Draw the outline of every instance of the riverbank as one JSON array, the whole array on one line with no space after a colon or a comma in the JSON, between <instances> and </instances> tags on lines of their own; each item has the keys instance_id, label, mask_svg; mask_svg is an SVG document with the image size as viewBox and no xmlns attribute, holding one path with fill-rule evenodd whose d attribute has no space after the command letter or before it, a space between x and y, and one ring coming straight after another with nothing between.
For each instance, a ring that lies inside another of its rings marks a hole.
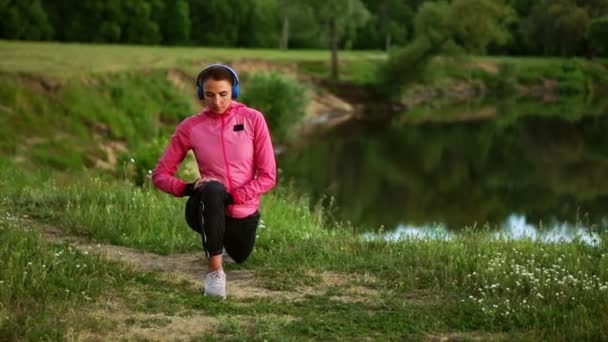
<instances>
[{"instance_id":1,"label":"riverbank","mask_svg":"<svg viewBox=\"0 0 608 342\"><path fill-rule=\"evenodd\" d=\"M60 339L101 340L119 336L133 339L161 340L169 336L181 339L386 339L442 340L446 339L535 340L557 339L576 340L603 340L608 334L608 239L596 246L580 243L548 243L490 239L481 232L468 232L450 240L405 238L393 242L365 240L351 233L349 226L336 227L325 221L322 209L309 210L305 200L294 196L290 189L282 185L263 199L262 208L263 218L252 258L242 265L227 265L229 298L225 301L216 301L199 295L204 266L198 239L181 220L184 201L126 182L106 179L23 173L8 162L0 166L2 192L0 223L0 266L4 270L0 280L0 335L9 339Z\"/></svg>"},{"instance_id":2,"label":"riverbank","mask_svg":"<svg viewBox=\"0 0 608 342\"><path fill-rule=\"evenodd\" d=\"M458 57L434 57L420 79L404 86L399 96L388 101L379 91L374 82L377 64L369 61L353 61L345 65L351 72L336 84L329 81L320 82L323 86L334 91L338 97L352 105L351 116L363 120L385 120L415 110L426 107L446 107L474 102L482 102L486 99L497 99L529 102L534 101L552 105L569 98L582 98L584 102L600 99L608 93L608 60L604 59L587 60L583 59L515 57L483 57L462 56ZM305 62L305 69L317 77L328 78L328 67L319 62ZM397 84L393 87L402 86Z\"/></svg>"}]
</instances>

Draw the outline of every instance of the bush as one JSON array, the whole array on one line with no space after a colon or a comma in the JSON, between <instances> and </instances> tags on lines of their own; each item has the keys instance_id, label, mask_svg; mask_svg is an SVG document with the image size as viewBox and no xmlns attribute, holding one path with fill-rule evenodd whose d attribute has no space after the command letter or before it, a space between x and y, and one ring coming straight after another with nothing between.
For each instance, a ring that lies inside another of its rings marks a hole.
<instances>
[{"instance_id":1,"label":"bush","mask_svg":"<svg viewBox=\"0 0 608 342\"><path fill-rule=\"evenodd\" d=\"M290 129L304 117L308 99L306 87L300 84L293 78L287 77L275 72L269 73L261 73L253 74L248 81L242 99L244 103L262 112L264 115L274 140L280 141L284 142L289 136Z\"/></svg>"}]
</instances>

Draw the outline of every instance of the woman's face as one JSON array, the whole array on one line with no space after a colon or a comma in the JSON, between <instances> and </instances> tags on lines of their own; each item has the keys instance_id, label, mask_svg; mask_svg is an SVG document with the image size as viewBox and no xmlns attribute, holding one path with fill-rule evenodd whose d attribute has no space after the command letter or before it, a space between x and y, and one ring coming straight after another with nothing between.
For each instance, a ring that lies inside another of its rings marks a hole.
<instances>
[{"instance_id":1,"label":"woman's face","mask_svg":"<svg viewBox=\"0 0 608 342\"><path fill-rule=\"evenodd\" d=\"M204 98L206 106L213 112L219 114L223 114L229 106L231 102L232 90L232 86L230 82L226 80L221 80L207 79L203 84L204 94Z\"/></svg>"}]
</instances>

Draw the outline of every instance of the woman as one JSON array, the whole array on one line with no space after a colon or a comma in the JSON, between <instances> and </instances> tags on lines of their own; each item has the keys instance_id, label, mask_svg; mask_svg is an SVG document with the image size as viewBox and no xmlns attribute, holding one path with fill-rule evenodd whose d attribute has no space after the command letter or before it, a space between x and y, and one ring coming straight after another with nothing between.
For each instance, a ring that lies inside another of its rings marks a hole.
<instances>
[{"instance_id":1,"label":"woman","mask_svg":"<svg viewBox=\"0 0 608 342\"><path fill-rule=\"evenodd\" d=\"M198 98L204 100L205 108L199 114L186 118L177 127L152 174L153 184L161 190L176 196L190 196L186 206L186 219L189 226L202 235L203 244L208 260L208 269L204 283L204 295L226 297L225 283L226 279L222 264L222 253L224 249L237 263L243 262L250 254L255 243L257 225L260 217L258 210L260 196L271 189L276 183L276 167L270 134L263 116L260 112L235 101L240 91L238 75L232 68L221 64L213 64L204 68L199 74L196 81ZM193 151L201 177L194 182L188 183L175 177L175 172L189 150Z\"/></svg>"}]
</instances>

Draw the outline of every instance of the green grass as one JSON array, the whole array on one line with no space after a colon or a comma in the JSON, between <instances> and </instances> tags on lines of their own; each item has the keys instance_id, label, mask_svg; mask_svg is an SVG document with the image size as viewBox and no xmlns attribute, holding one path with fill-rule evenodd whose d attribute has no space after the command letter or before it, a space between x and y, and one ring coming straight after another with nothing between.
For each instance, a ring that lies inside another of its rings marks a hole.
<instances>
[{"instance_id":1,"label":"green grass","mask_svg":"<svg viewBox=\"0 0 608 342\"><path fill-rule=\"evenodd\" d=\"M120 288L128 278L132 278L133 274L121 265L102 260L99 256L79 251L68 245L50 244L43 240L34 226L19 220L9 212L2 210L0 217L0 267L3 271L0 275L0 340L62 340L69 328L85 328L98 329L102 328L91 318L74 314L74 309L82 314L109 289Z\"/></svg>"},{"instance_id":2,"label":"green grass","mask_svg":"<svg viewBox=\"0 0 608 342\"><path fill-rule=\"evenodd\" d=\"M605 64L598 60L591 61L577 58L543 57L513 57L491 56L466 56L453 58L447 57L435 57L424 77L424 83L441 89L450 86L450 80L462 80L472 82L479 82L484 91L498 97L515 93L517 86L543 86L545 81L557 81L557 95L567 96L583 94L593 96L596 89L608 85L608 75Z\"/></svg>"},{"instance_id":3,"label":"green grass","mask_svg":"<svg viewBox=\"0 0 608 342\"><path fill-rule=\"evenodd\" d=\"M345 81L363 85L368 84L373 84L376 80L377 74L376 74L378 66L381 61L380 59L348 59L340 63L339 70L339 78L341 81ZM299 70L307 74L309 74L322 79L329 79L330 75L330 65L328 61L304 61L306 60L298 62Z\"/></svg>"},{"instance_id":4,"label":"green grass","mask_svg":"<svg viewBox=\"0 0 608 342\"><path fill-rule=\"evenodd\" d=\"M167 80L166 71L159 70L146 73L127 72L88 76L86 80L74 79L65 80L55 89L43 89L45 80L4 74L0 76L0 101L2 105L0 109L0 133L3 137L0 143L0 151L9 156L21 159L30 166L42 165L61 170L81 170L85 167L92 168L100 161L109 162L109 157L102 147L111 141L124 147L113 152L124 160L134 158L138 161L136 175L139 179L153 167L175 125L182 119L196 112L192 94L195 90L181 91Z\"/></svg>"},{"instance_id":5,"label":"green grass","mask_svg":"<svg viewBox=\"0 0 608 342\"><path fill-rule=\"evenodd\" d=\"M471 337L481 332L488 338L563 339L604 340L608 335L608 238L594 247L579 242L547 244L531 241L492 240L485 232L466 232L449 241L408 238L395 242L365 240L352 233L349 227L330 227L321 209L312 210L288 187L281 186L265 197L262 207L263 220L259 228L255 251L247 263L229 269L248 269L255 272L259 286L277 291L288 292L319 284L326 273L337 275L338 282L317 290L295 301L282 297L234 300L222 302L203 300L186 284L177 284L158 279L153 274L136 276L127 288L118 286L118 292L130 311L179 315L200 310L222 323L215 330L200 338L267 339L345 339L363 337L386 339L418 339L428 335L449 336L456 333ZM14 218L25 214L42 222L50 222L71 232L98 241L114 243L160 253L199 250L199 238L183 223L183 201L149 189L107 179L65 181L47 176L20 176L5 163L2 167L4 221L14 236L22 228ZM45 283L36 280L24 282L21 275L31 261L38 267L46 260L52 260L52 254L20 235L0 240L12 249L3 260L12 260L16 254L20 261L10 261L10 276L3 279L5 285L24 287L23 297ZM71 277L89 285L89 277L100 277L99 286L112 286L113 270L93 274L69 273ZM63 302L64 308L77 308L81 302L67 298L64 303L59 290L49 290L40 296ZM358 287L366 289L360 301L340 300L341 296ZM35 329L50 330L51 321L37 320ZM4 333L31 334L8 325ZM24 318L14 317L11 309L3 315L13 322ZM79 285L70 291L94 291ZM32 250L47 254L37 257L28 256ZM68 265L89 263L77 259ZM25 320L25 328L35 324ZM292 317L280 321L275 317Z\"/></svg>"},{"instance_id":6,"label":"green grass","mask_svg":"<svg viewBox=\"0 0 608 342\"><path fill-rule=\"evenodd\" d=\"M10 189L5 200L9 202L9 206L22 213L40 220L57 224L75 234L90 237L98 241L138 248L164 254L175 252L200 250L199 242L194 237L195 233L185 228L182 221L184 200L177 199L153 190L137 187L126 181L113 181L93 175L67 185L57 183L55 179L46 179L42 176L35 175L24 181L26 176L12 166L4 166L0 183L4 189ZM10 185L22 182L22 186L16 187Z\"/></svg>"}]
</instances>

